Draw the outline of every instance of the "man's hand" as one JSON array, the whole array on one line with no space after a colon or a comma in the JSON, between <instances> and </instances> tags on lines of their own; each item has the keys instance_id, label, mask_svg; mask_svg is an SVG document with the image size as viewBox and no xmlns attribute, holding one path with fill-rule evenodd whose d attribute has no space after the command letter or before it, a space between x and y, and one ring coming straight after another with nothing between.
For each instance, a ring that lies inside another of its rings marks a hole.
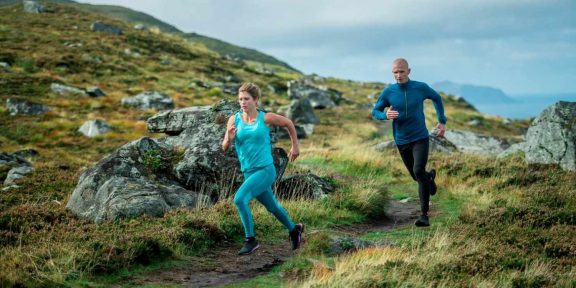
<instances>
[{"instance_id":1,"label":"man's hand","mask_svg":"<svg viewBox=\"0 0 576 288\"><path fill-rule=\"evenodd\" d=\"M436 132L436 137L441 138L443 138L445 133L445 131L446 129L444 124L438 123L436 127L437 133Z\"/></svg>"},{"instance_id":2,"label":"man's hand","mask_svg":"<svg viewBox=\"0 0 576 288\"><path fill-rule=\"evenodd\" d=\"M387 111L386 113L387 119L394 119L398 118L399 113L398 112L398 111L393 110L393 108L391 105L390 107Z\"/></svg>"}]
</instances>

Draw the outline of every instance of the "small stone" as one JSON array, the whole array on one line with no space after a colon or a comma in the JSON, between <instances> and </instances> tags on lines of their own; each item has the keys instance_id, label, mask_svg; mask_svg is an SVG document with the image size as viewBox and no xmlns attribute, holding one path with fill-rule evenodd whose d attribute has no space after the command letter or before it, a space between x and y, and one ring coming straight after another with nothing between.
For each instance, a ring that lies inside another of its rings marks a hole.
<instances>
[{"instance_id":1,"label":"small stone","mask_svg":"<svg viewBox=\"0 0 576 288\"><path fill-rule=\"evenodd\" d=\"M82 133L84 135L88 137L95 137L102 134L106 133L112 130L110 126L104 121L100 120L89 120L91 121L86 121L79 129L78 131Z\"/></svg>"},{"instance_id":2,"label":"small stone","mask_svg":"<svg viewBox=\"0 0 576 288\"><path fill-rule=\"evenodd\" d=\"M94 87L89 87L86 89L86 93L88 96L95 97L102 97L108 95L104 92L98 87L92 86Z\"/></svg>"},{"instance_id":3,"label":"small stone","mask_svg":"<svg viewBox=\"0 0 576 288\"><path fill-rule=\"evenodd\" d=\"M32 167L28 166L19 166L21 167L16 167L11 169L8 173L7 177L4 181L4 185L10 185L14 184L15 181L22 178L27 174L31 173L34 169Z\"/></svg>"},{"instance_id":4,"label":"small stone","mask_svg":"<svg viewBox=\"0 0 576 288\"><path fill-rule=\"evenodd\" d=\"M113 25L104 23L100 21L98 21L91 24L91 31L96 32L102 32L111 34L116 35L121 35L123 34L121 29Z\"/></svg>"}]
</instances>

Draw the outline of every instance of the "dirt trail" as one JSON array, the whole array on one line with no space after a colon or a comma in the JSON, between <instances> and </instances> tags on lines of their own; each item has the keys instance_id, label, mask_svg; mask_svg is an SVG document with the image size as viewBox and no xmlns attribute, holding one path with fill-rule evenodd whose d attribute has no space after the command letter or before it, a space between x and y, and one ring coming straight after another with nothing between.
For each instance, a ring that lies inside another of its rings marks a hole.
<instances>
[{"instance_id":1,"label":"dirt trail","mask_svg":"<svg viewBox=\"0 0 576 288\"><path fill-rule=\"evenodd\" d=\"M284 262L295 254L290 248L290 244L287 239L284 243L277 244L261 243L261 248L251 255L243 256L236 255L241 244L230 245L223 247L216 247L209 253L201 257L193 258L190 266L182 268L162 269L146 275L131 277L125 280L123 284L143 285L150 284L159 284L163 285L178 284L187 287L210 287L244 281L269 272L272 268ZM393 200L387 211L388 218L373 223L334 227L330 229L340 234L359 235L374 231L387 231L407 224L411 224L418 215L419 209L417 201L403 203Z\"/></svg>"}]
</instances>

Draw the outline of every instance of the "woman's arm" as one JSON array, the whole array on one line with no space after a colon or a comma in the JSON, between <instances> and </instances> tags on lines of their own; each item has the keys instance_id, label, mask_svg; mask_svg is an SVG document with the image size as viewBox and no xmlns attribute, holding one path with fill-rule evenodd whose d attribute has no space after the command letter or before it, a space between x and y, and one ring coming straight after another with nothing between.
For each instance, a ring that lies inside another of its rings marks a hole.
<instances>
[{"instance_id":1,"label":"woman's arm","mask_svg":"<svg viewBox=\"0 0 576 288\"><path fill-rule=\"evenodd\" d=\"M234 126L234 115L232 115L228 120L226 131L223 142L222 143L222 148L225 152L226 151L234 140L236 135L236 129Z\"/></svg>"},{"instance_id":2,"label":"woman's arm","mask_svg":"<svg viewBox=\"0 0 576 288\"><path fill-rule=\"evenodd\" d=\"M297 137L297 133L293 122L289 119L283 116L273 113L266 113L264 118L266 125L271 126L275 126L286 127L288 131L291 141L292 146L288 154L289 161L294 161L299 155L299 145Z\"/></svg>"}]
</instances>

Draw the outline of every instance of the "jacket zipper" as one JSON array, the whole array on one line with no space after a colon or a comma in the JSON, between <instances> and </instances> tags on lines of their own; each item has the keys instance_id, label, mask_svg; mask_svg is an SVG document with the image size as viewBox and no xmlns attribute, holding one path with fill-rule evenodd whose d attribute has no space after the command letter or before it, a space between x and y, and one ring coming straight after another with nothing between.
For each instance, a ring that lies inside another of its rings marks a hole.
<instances>
[{"instance_id":1,"label":"jacket zipper","mask_svg":"<svg viewBox=\"0 0 576 288\"><path fill-rule=\"evenodd\" d=\"M407 92L405 88L404 92L405 100L405 109L406 113L405 116L407 119L408 115L407 102Z\"/></svg>"}]
</instances>

